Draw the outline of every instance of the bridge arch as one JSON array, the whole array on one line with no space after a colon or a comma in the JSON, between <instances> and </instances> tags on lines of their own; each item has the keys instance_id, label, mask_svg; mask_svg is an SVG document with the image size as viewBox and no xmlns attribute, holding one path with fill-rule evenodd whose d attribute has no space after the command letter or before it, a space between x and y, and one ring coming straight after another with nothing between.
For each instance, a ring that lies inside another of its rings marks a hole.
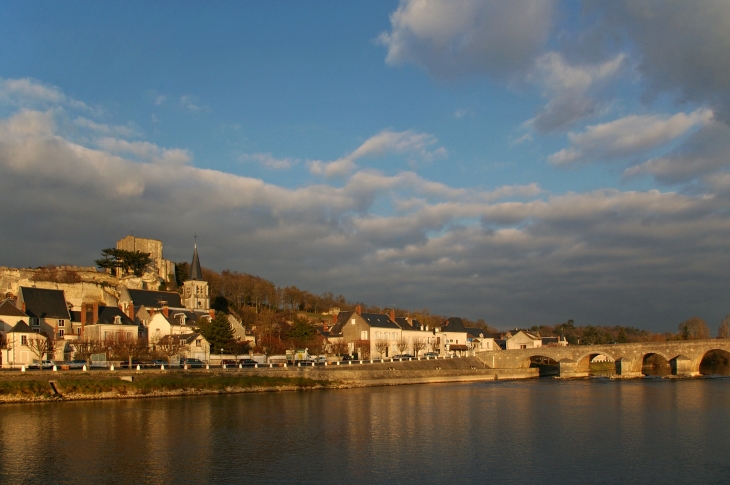
<instances>
[{"instance_id":1,"label":"bridge arch","mask_svg":"<svg viewBox=\"0 0 730 485\"><path fill-rule=\"evenodd\" d=\"M616 357L605 351L599 350L595 350L585 353L576 359L577 365L576 372L591 372L591 364L593 359L599 356L603 356L607 358L607 361L615 362ZM612 370L616 370L614 366Z\"/></svg>"},{"instance_id":2,"label":"bridge arch","mask_svg":"<svg viewBox=\"0 0 730 485\"><path fill-rule=\"evenodd\" d=\"M705 375L719 374L722 375L729 375L730 369L730 351L720 348L711 348L703 353L697 361L696 366L693 370Z\"/></svg>"},{"instance_id":3,"label":"bridge arch","mask_svg":"<svg viewBox=\"0 0 730 485\"><path fill-rule=\"evenodd\" d=\"M653 351L643 352L637 363L639 368L635 370L645 375L653 375L662 376L672 374L670 363L671 359L677 357L667 355L662 352L651 350Z\"/></svg>"}]
</instances>

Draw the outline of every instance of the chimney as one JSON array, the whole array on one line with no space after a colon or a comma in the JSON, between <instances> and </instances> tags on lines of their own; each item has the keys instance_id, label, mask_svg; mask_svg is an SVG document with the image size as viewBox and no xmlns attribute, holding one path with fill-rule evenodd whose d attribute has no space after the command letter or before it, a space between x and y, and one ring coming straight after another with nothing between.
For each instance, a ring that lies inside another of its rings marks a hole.
<instances>
[{"instance_id":1,"label":"chimney","mask_svg":"<svg viewBox=\"0 0 730 485\"><path fill-rule=\"evenodd\" d=\"M362 313L362 310L360 305L357 305L355 308L355 312L359 315L363 314Z\"/></svg>"},{"instance_id":2,"label":"chimney","mask_svg":"<svg viewBox=\"0 0 730 485\"><path fill-rule=\"evenodd\" d=\"M98 321L99 310L99 306L98 302L94 302L93 304L92 311L92 323L97 323Z\"/></svg>"},{"instance_id":3,"label":"chimney","mask_svg":"<svg viewBox=\"0 0 730 485\"><path fill-rule=\"evenodd\" d=\"M321 331L326 332L328 331L328 327L326 321L323 321L323 330Z\"/></svg>"},{"instance_id":4,"label":"chimney","mask_svg":"<svg viewBox=\"0 0 730 485\"><path fill-rule=\"evenodd\" d=\"M22 302L21 307L21 311L24 313L26 313L26 303L24 302Z\"/></svg>"},{"instance_id":5,"label":"chimney","mask_svg":"<svg viewBox=\"0 0 730 485\"><path fill-rule=\"evenodd\" d=\"M337 319L338 319L337 315L333 315L335 314L331 315L333 316L333 320L332 324L333 328L337 323Z\"/></svg>"},{"instance_id":6,"label":"chimney","mask_svg":"<svg viewBox=\"0 0 730 485\"><path fill-rule=\"evenodd\" d=\"M128 315L130 319L134 321L135 319L134 310L134 306L133 302L130 302L127 307Z\"/></svg>"},{"instance_id":7,"label":"chimney","mask_svg":"<svg viewBox=\"0 0 730 485\"><path fill-rule=\"evenodd\" d=\"M394 322L395 322L395 312L392 308L389 313L390 320Z\"/></svg>"},{"instance_id":8,"label":"chimney","mask_svg":"<svg viewBox=\"0 0 730 485\"><path fill-rule=\"evenodd\" d=\"M162 307L162 313L163 313L165 317L169 317L169 306L165 303Z\"/></svg>"},{"instance_id":9,"label":"chimney","mask_svg":"<svg viewBox=\"0 0 730 485\"><path fill-rule=\"evenodd\" d=\"M210 310L209 308L209 314L211 319L214 319L215 317L215 310L211 308Z\"/></svg>"}]
</instances>

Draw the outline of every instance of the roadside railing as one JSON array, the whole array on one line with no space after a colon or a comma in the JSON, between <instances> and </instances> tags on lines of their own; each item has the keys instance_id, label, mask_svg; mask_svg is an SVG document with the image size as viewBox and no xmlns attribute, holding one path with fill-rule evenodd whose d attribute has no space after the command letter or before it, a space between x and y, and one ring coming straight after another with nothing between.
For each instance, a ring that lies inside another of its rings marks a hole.
<instances>
[{"instance_id":1,"label":"roadside railing","mask_svg":"<svg viewBox=\"0 0 730 485\"><path fill-rule=\"evenodd\" d=\"M151 363L147 362L133 362L131 367L125 362L92 362L91 365L71 366L64 362L55 362L51 365L25 364L0 364L0 370L8 372L15 371L24 372L47 371L55 372L124 371L136 371L140 372L151 370L162 371L174 369L194 370L199 369L208 370L217 368L227 370L290 368L340 366L365 365L383 363L389 363L419 361L457 359L469 356L446 355L448 356L432 356L400 358L395 357L376 359L353 359L334 361L317 362L311 361L296 361L288 362L245 364L241 363L235 364L215 364L205 363L201 365Z\"/></svg>"}]
</instances>

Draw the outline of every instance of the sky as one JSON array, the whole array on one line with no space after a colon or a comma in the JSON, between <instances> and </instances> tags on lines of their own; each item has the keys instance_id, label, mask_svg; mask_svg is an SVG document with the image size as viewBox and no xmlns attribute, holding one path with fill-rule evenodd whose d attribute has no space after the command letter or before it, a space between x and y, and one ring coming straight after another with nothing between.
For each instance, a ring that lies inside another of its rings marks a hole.
<instances>
[{"instance_id":1,"label":"sky","mask_svg":"<svg viewBox=\"0 0 730 485\"><path fill-rule=\"evenodd\" d=\"M203 267L256 274L281 286L295 285L314 293L329 291L367 304L479 319L501 329L575 321L577 325L628 325L664 333L694 315L706 319L713 332L730 309L730 2L719 1L379 0L282 2L1 2L0 13L0 266L29 267L52 264L92 265L102 250L129 234L162 240L167 259L190 261L195 234Z\"/></svg>"}]
</instances>

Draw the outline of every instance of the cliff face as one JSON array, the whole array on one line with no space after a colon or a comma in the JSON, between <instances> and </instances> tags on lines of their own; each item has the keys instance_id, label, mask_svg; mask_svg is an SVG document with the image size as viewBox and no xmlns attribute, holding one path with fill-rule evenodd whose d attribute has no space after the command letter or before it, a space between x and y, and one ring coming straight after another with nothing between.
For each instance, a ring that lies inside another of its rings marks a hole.
<instances>
[{"instance_id":1,"label":"cliff face","mask_svg":"<svg viewBox=\"0 0 730 485\"><path fill-rule=\"evenodd\" d=\"M99 272L93 267L62 266L54 268L41 268L37 269L25 268L20 269L14 268L0 267L0 300L7 297L14 298L17 294L20 286L63 290L67 301L72 305L74 310L79 310L82 302L97 302L110 306L116 306L118 298L117 287L121 281L109 273Z\"/></svg>"}]
</instances>

